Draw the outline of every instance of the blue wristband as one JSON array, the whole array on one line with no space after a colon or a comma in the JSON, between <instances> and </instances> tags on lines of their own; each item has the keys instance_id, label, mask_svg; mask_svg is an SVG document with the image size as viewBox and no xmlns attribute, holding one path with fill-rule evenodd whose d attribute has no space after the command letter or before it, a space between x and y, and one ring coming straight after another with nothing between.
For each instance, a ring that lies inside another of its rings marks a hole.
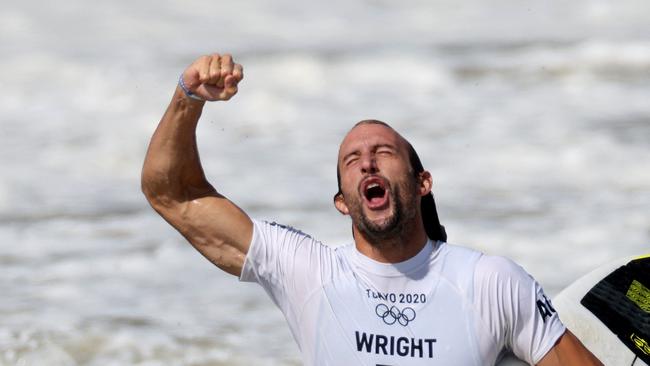
<instances>
[{"instance_id":1,"label":"blue wristband","mask_svg":"<svg viewBox=\"0 0 650 366\"><path fill-rule=\"evenodd\" d=\"M205 101L205 100L199 97L190 91L186 86L183 79L183 75L182 72L179 78L178 84L185 94L187 96L192 99L200 101Z\"/></svg>"}]
</instances>

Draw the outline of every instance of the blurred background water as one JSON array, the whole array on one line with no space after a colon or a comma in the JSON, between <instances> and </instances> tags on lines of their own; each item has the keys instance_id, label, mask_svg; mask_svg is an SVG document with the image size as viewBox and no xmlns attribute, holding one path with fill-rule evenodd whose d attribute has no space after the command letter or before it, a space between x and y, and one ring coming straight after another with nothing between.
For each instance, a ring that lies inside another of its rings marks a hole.
<instances>
[{"instance_id":1,"label":"blurred background water","mask_svg":"<svg viewBox=\"0 0 650 366\"><path fill-rule=\"evenodd\" d=\"M329 244L338 245L350 240L349 221L337 213L330 202L336 189L335 170L337 147L345 132L359 119L374 118L388 121L411 140L434 177L437 203L451 242L513 258L536 277L552 295L590 269L621 256L650 252L650 2L639 0L516 1L512 0L379 0L312 2L247 0L239 1L79 1L47 2L28 0L4 4L0 17L0 295L0 365L298 365L299 354L281 316L258 286L239 283L207 262L151 210L139 191L139 174L148 140L168 103L179 73L196 57L207 52L231 52L245 68L246 77L233 101L207 106L197 135L207 175L217 188L254 216L294 225Z\"/></svg>"}]
</instances>

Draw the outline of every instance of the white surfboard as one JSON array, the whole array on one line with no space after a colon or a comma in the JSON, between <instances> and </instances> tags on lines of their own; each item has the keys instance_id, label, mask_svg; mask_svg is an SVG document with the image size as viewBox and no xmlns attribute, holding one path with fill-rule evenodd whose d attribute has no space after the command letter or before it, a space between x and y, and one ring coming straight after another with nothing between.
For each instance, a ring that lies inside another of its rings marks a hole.
<instances>
[{"instance_id":1,"label":"white surfboard","mask_svg":"<svg viewBox=\"0 0 650 366\"><path fill-rule=\"evenodd\" d=\"M562 321L582 342L593 353L607 366L647 366L650 359L650 310L650 256L622 258L602 266L579 279L565 289L553 299L553 303Z\"/></svg>"},{"instance_id":2,"label":"white surfboard","mask_svg":"<svg viewBox=\"0 0 650 366\"><path fill-rule=\"evenodd\" d=\"M577 280L562 291L551 301L566 327L596 356L607 366L648 366L650 358L650 255L639 257L626 257L603 265ZM525 362L507 357L496 365L501 366L515 366L526 365Z\"/></svg>"}]
</instances>

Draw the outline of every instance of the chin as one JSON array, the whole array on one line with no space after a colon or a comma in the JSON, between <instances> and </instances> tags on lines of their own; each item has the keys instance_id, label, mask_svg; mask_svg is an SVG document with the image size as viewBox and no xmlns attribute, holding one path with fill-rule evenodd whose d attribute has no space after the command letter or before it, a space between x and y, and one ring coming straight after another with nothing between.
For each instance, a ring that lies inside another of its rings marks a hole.
<instances>
[{"instance_id":1,"label":"chin","mask_svg":"<svg viewBox=\"0 0 650 366\"><path fill-rule=\"evenodd\" d=\"M390 214L381 217L371 218L367 216L363 216L357 225L358 229L371 237L379 239L385 239L393 237L401 233L403 225L395 214Z\"/></svg>"},{"instance_id":2,"label":"chin","mask_svg":"<svg viewBox=\"0 0 650 366\"><path fill-rule=\"evenodd\" d=\"M376 231L390 231L395 224L392 219L394 217L391 216L387 217L379 218L372 220L372 226L378 230Z\"/></svg>"},{"instance_id":3,"label":"chin","mask_svg":"<svg viewBox=\"0 0 650 366\"><path fill-rule=\"evenodd\" d=\"M365 212L362 220L366 223L374 227L378 228L382 228L390 226L395 219L395 214L391 208L387 208L383 212L379 213L373 212Z\"/></svg>"}]
</instances>

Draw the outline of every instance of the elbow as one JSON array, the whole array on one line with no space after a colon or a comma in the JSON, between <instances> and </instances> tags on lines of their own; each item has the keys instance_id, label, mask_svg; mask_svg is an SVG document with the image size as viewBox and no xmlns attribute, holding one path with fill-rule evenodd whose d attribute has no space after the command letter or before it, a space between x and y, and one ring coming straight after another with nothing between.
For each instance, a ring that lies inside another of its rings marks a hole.
<instances>
[{"instance_id":1,"label":"elbow","mask_svg":"<svg viewBox=\"0 0 650 366\"><path fill-rule=\"evenodd\" d=\"M155 191L153 190L151 185L144 176L141 178L140 187L142 193L145 197L147 201L151 203L152 201L156 199L157 195Z\"/></svg>"},{"instance_id":2,"label":"elbow","mask_svg":"<svg viewBox=\"0 0 650 366\"><path fill-rule=\"evenodd\" d=\"M148 175L144 171L141 178L141 191L148 202L152 207L152 208L158 212L160 212L166 207L170 205L169 195L165 193L165 189L154 179Z\"/></svg>"},{"instance_id":3,"label":"elbow","mask_svg":"<svg viewBox=\"0 0 650 366\"><path fill-rule=\"evenodd\" d=\"M194 185L184 181L178 181L177 177L169 176L163 173L152 171L144 169L141 178L141 190L146 199L149 203L157 212L162 214L163 212L177 209L187 203L199 198L216 195L217 194L213 187L204 180Z\"/></svg>"},{"instance_id":4,"label":"elbow","mask_svg":"<svg viewBox=\"0 0 650 366\"><path fill-rule=\"evenodd\" d=\"M141 175L140 186L141 191L145 197L148 202L151 203L155 200L158 195L154 189L154 185L151 179L144 169Z\"/></svg>"},{"instance_id":5,"label":"elbow","mask_svg":"<svg viewBox=\"0 0 650 366\"><path fill-rule=\"evenodd\" d=\"M167 206L165 203L167 201L164 196L156 193L145 187L142 187L142 191L146 200L155 211L160 212Z\"/></svg>"},{"instance_id":6,"label":"elbow","mask_svg":"<svg viewBox=\"0 0 650 366\"><path fill-rule=\"evenodd\" d=\"M172 199L167 195L154 192L145 188L142 189L142 190L146 200L154 211L167 220L171 219L178 206L177 207L177 202Z\"/></svg>"}]
</instances>

